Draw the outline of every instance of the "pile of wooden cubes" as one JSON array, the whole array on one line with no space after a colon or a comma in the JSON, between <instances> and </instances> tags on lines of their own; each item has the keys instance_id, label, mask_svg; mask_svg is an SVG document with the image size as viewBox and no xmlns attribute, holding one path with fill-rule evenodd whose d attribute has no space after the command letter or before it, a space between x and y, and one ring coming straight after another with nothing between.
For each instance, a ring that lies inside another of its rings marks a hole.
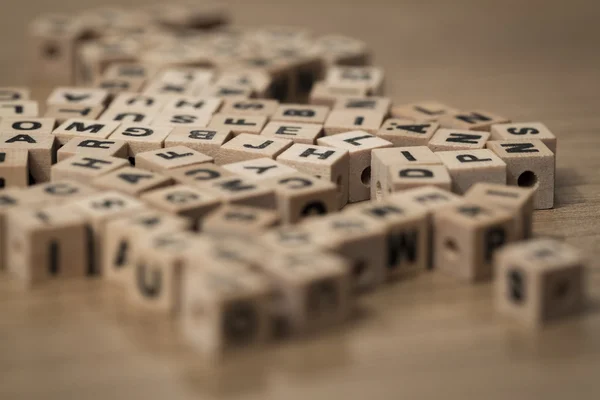
<instances>
[{"instance_id":1,"label":"pile of wooden cubes","mask_svg":"<svg viewBox=\"0 0 600 400\"><path fill-rule=\"evenodd\" d=\"M0 181L5 189L0 192L0 267L29 286L70 278L98 277L124 286L132 302L141 307L180 318L187 339L205 353L215 355L280 336L312 332L343 321L352 313L356 295L370 291L391 280L412 277L434 268L468 282L496 281L499 308L534 325L577 311L583 302L584 263L578 251L551 239L532 239L532 210L553 207L556 137L540 122L512 122L507 118L483 110L461 110L435 101L397 104L383 94L384 70L370 65L366 46L360 41L339 36L313 38L307 31L287 28L223 29L227 16L218 8L165 7L159 12L98 11L75 17L45 16L32 25L38 79L58 85L41 105L30 99L27 88L0 88Z\"/></svg>"}]
</instances>

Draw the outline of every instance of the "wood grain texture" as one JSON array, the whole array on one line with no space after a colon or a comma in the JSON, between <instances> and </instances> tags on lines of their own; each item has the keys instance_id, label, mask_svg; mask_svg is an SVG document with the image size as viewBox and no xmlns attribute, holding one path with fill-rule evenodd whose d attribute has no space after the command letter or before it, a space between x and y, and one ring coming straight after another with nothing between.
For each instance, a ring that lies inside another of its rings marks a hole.
<instances>
[{"instance_id":1,"label":"wood grain texture","mask_svg":"<svg viewBox=\"0 0 600 400\"><path fill-rule=\"evenodd\" d=\"M126 304L123 292L98 280L46 287L29 293L0 276L0 399L215 399L466 399L597 399L600 388L600 172L599 145L600 108L598 3L586 0L558 1L486 1L464 0L447 1L373 0L353 3L333 0L300 1L238 0L229 2L240 25L274 24L309 25L318 33L339 32L366 40L374 50L376 63L387 70L387 90L398 103L434 99L462 109L486 109L519 121L543 121L559 138L555 210L535 212L535 233L563 238L590 253L590 306L582 317L557 324L533 335L500 318L493 308L491 285L464 285L437 273L389 285L360 299L360 315L340 329L310 338L268 346L264 351L241 355L217 368L210 369L183 343L176 321L142 314ZM0 16L0 85L12 86L26 83L23 65L25 23L38 12L81 9L103 4L102 0L77 1L9 0L10 12ZM143 0L131 0L127 5L146 4Z\"/></svg>"}]
</instances>

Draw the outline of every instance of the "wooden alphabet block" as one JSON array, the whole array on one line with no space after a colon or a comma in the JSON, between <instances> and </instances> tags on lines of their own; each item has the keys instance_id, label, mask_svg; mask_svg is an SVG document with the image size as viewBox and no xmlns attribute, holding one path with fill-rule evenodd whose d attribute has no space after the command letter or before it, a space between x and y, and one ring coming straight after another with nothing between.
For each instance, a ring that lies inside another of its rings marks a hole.
<instances>
[{"instance_id":1,"label":"wooden alphabet block","mask_svg":"<svg viewBox=\"0 0 600 400\"><path fill-rule=\"evenodd\" d=\"M465 200L464 202L438 210L433 215L435 233L434 238L434 267L468 282L486 281L493 278L493 257L495 252L504 245L515 240L513 216L509 211L470 200Z\"/></svg>"},{"instance_id":2,"label":"wooden alphabet block","mask_svg":"<svg viewBox=\"0 0 600 400\"><path fill-rule=\"evenodd\" d=\"M239 134L221 146L219 151L216 156L215 161L216 165L222 165L252 159L265 158L265 157L274 159L287 149L294 143L290 140L281 138L269 138L261 135L249 134Z\"/></svg>"},{"instance_id":3,"label":"wooden alphabet block","mask_svg":"<svg viewBox=\"0 0 600 400\"><path fill-rule=\"evenodd\" d=\"M220 112L224 114L235 115L250 115L270 117L275 114L279 107L279 103L277 100L265 99L226 99Z\"/></svg>"},{"instance_id":4,"label":"wooden alphabet block","mask_svg":"<svg viewBox=\"0 0 600 400\"><path fill-rule=\"evenodd\" d=\"M148 112L152 114L156 114L162 110L170 99L168 96L160 95L148 95L136 93L121 93L112 101L109 109L113 109L127 111L141 111Z\"/></svg>"},{"instance_id":5,"label":"wooden alphabet block","mask_svg":"<svg viewBox=\"0 0 600 400\"><path fill-rule=\"evenodd\" d=\"M392 147L392 143L363 131L349 131L351 132L342 133L317 139L319 145L349 150L349 202L353 203L356 202L366 200L370 198L371 177L371 154L373 150L378 149Z\"/></svg>"},{"instance_id":6,"label":"wooden alphabet block","mask_svg":"<svg viewBox=\"0 0 600 400\"><path fill-rule=\"evenodd\" d=\"M6 260L7 256L6 241L6 232L7 228L6 223L6 214L10 211L20 207L32 205L37 203L37 199L27 196L26 192L17 188L7 188L0 191L0 271L6 270Z\"/></svg>"},{"instance_id":7,"label":"wooden alphabet block","mask_svg":"<svg viewBox=\"0 0 600 400\"><path fill-rule=\"evenodd\" d=\"M393 118L413 120L419 122L434 122L443 116L459 112L459 110L445 104L435 101L425 101L421 102L399 105L394 105L391 110L391 114Z\"/></svg>"},{"instance_id":8,"label":"wooden alphabet block","mask_svg":"<svg viewBox=\"0 0 600 400\"><path fill-rule=\"evenodd\" d=\"M347 204L349 192L349 165L350 159L348 150L319 146L300 144L293 144L290 148L285 151L276 158L277 161L292 167L301 172L335 183L338 189L337 201L339 209Z\"/></svg>"},{"instance_id":9,"label":"wooden alphabet block","mask_svg":"<svg viewBox=\"0 0 600 400\"><path fill-rule=\"evenodd\" d=\"M370 195L372 200L382 200L385 194L389 193L388 174L388 168L394 165L404 165L409 166L428 165L443 164L438 156L425 146L416 146L414 147L399 147L375 149L371 152L371 178Z\"/></svg>"},{"instance_id":10,"label":"wooden alphabet block","mask_svg":"<svg viewBox=\"0 0 600 400\"><path fill-rule=\"evenodd\" d=\"M164 110L152 120L152 125L156 126L183 127L206 127L209 123L212 117L212 114L207 114L203 111L180 111Z\"/></svg>"},{"instance_id":11,"label":"wooden alphabet block","mask_svg":"<svg viewBox=\"0 0 600 400\"><path fill-rule=\"evenodd\" d=\"M39 113L38 102L30 100L21 100L23 101L4 102L0 102L0 118L11 117L37 117Z\"/></svg>"},{"instance_id":12,"label":"wooden alphabet block","mask_svg":"<svg viewBox=\"0 0 600 400\"><path fill-rule=\"evenodd\" d=\"M484 111L476 110L478 111L467 111L448 114L441 117L438 120L443 128L485 131L489 132L492 125L499 124L510 123L509 119Z\"/></svg>"},{"instance_id":13,"label":"wooden alphabet block","mask_svg":"<svg viewBox=\"0 0 600 400\"><path fill-rule=\"evenodd\" d=\"M57 124L62 124L66 121L73 118L83 118L87 120L96 120L104 110L104 106L96 106L92 107L75 105L51 105L46 107L44 117L55 119Z\"/></svg>"},{"instance_id":14,"label":"wooden alphabet block","mask_svg":"<svg viewBox=\"0 0 600 400\"><path fill-rule=\"evenodd\" d=\"M226 170L254 181L261 181L295 173L298 171L293 168L269 158L259 158L228 164L224 164L222 167Z\"/></svg>"},{"instance_id":15,"label":"wooden alphabet block","mask_svg":"<svg viewBox=\"0 0 600 400\"><path fill-rule=\"evenodd\" d=\"M208 126L209 129L222 130L230 130L234 135L238 135L244 133L254 134L259 135L267 122L267 118L263 116L238 116L234 114L215 114L212 118Z\"/></svg>"},{"instance_id":16,"label":"wooden alphabet block","mask_svg":"<svg viewBox=\"0 0 600 400\"><path fill-rule=\"evenodd\" d=\"M315 42L315 46L320 52L328 65L359 66L368 65L371 59L370 52L367 46L364 42L351 37L344 36L335 34L337 35L328 35L317 38Z\"/></svg>"},{"instance_id":17,"label":"wooden alphabet block","mask_svg":"<svg viewBox=\"0 0 600 400\"><path fill-rule=\"evenodd\" d=\"M222 199L214 193L187 185L174 185L160 189L151 191L142 195L140 199L155 208L171 214L186 217L192 219L195 227L199 219L203 217L220 206Z\"/></svg>"},{"instance_id":18,"label":"wooden alphabet block","mask_svg":"<svg viewBox=\"0 0 600 400\"><path fill-rule=\"evenodd\" d=\"M131 78L146 79L148 80L153 78L156 72L150 66L138 63L122 63L117 62L109 64L105 70L103 76L109 78Z\"/></svg>"},{"instance_id":19,"label":"wooden alphabet block","mask_svg":"<svg viewBox=\"0 0 600 400\"><path fill-rule=\"evenodd\" d=\"M151 123L157 115L149 111L141 110L137 110L119 109L114 107L110 107L102 113L98 120L103 122L112 121L125 124L143 124L147 125Z\"/></svg>"},{"instance_id":20,"label":"wooden alphabet block","mask_svg":"<svg viewBox=\"0 0 600 400\"><path fill-rule=\"evenodd\" d=\"M333 66L328 69L325 79L325 83L330 86L337 87L358 88L367 89L369 95L380 95L383 93L384 79L384 73L381 68L368 66L362 67L353 67Z\"/></svg>"},{"instance_id":21,"label":"wooden alphabet block","mask_svg":"<svg viewBox=\"0 0 600 400\"><path fill-rule=\"evenodd\" d=\"M322 250L322 247L317 244L314 237L315 233L308 224L298 224L294 225L283 225L269 230L262 234L259 239L260 244L266 248L274 252L281 253L316 252Z\"/></svg>"},{"instance_id":22,"label":"wooden alphabet block","mask_svg":"<svg viewBox=\"0 0 600 400\"><path fill-rule=\"evenodd\" d=\"M97 78L93 84L93 87L106 91L111 98L121 93L126 92L130 93L135 92L140 92L146 83L146 79L134 77L108 77L104 76Z\"/></svg>"},{"instance_id":23,"label":"wooden alphabet block","mask_svg":"<svg viewBox=\"0 0 600 400\"><path fill-rule=\"evenodd\" d=\"M376 135L392 143L397 147L412 146L427 146L429 142L439 128L439 124L432 122L419 122L403 119L387 119L378 131Z\"/></svg>"},{"instance_id":24,"label":"wooden alphabet block","mask_svg":"<svg viewBox=\"0 0 600 400\"><path fill-rule=\"evenodd\" d=\"M93 157L99 157L106 156L122 158L128 158L128 146L127 142L121 140L101 139L95 139L82 137L80 138L72 138L58 150L57 155L58 162L62 161L77 154L78 155L87 155Z\"/></svg>"},{"instance_id":25,"label":"wooden alphabet block","mask_svg":"<svg viewBox=\"0 0 600 400\"><path fill-rule=\"evenodd\" d=\"M85 216L90 224L93 235L92 239L94 251L93 264L90 269L92 275L103 275L102 266L104 265L102 252L104 240L106 236L106 224L111 220L132 214L146 208L145 204L134 198L115 191L104 191L104 192L85 197L72 202L69 205L70 209Z\"/></svg>"},{"instance_id":26,"label":"wooden alphabet block","mask_svg":"<svg viewBox=\"0 0 600 400\"><path fill-rule=\"evenodd\" d=\"M350 261L351 269L351 279L353 289L361 291L374 288L385 280L386 272L386 233L384 227L368 218L357 214L345 213L338 213L308 220L304 223L314 232L313 239L315 243L324 248L344 257Z\"/></svg>"},{"instance_id":27,"label":"wooden alphabet block","mask_svg":"<svg viewBox=\"0 0 600 400\"><path fill-rule=\"evenodd\" d=\"M34 81L57 84L70 84L74 82L76 51L79 41L84 37L86 30L82 23L72 16L56 14L47 14L33 20L29 27L30 43L28 61L31 75Z\"/></svg>"},{"instance_id":28,"label":"wooden alphabet block","mask_svg":"<svg viewBox=\"0 0 600 400\"><path fill-rule=\"evenodd\" d=\"M90 156L82 154L70 157L53 165L51 169L51 180L54 181L67 179L84 183L89 183L93 179L119 169L129 166L129 162L121 158L106 156Z\"/></svg>"},{"instance_id":29,"label":"wooden alphabet block","mask_svg":"<svg viewBox=\"0 0 600 400\"><path fill-rule=\"evenodd\" d=\"M208 97L215 97L225 99L241 100L248 99L252 96L253 91L250 87L243 85L236 85L230 84L226 85L220 84L212 84L202 88L201 90L196 92L197 96Z\"/></svg>"},{"instance_id":30,"label":"wooden alphabet block","mask_svg":"<svg viewBox=\"0 0 600 400\"><path fill-rule=\"evenodd\" d=\"M112 190L136 197L146 192L158 189L173 184L173 179L164 175L154 172L132 167L124 167L107 173L92 180L91 184L99 189Z\"/></svg>"},{"instance_id":31,"label":"wooden alphabet block","mask_svg":"<svg viewBox=\"0 0 600 400\"><path fill-rule=\"evenodd\" d=\"M175 127L165 140L165 147L184 146L197 151L210 157L215 158L219 151L221 146L233 137L232 131L226 129L222 130L218 130L198 127Z\"/></svg>"},{"instance_id":32,"label":"wooden alphabet block","mask_svg":"<svg viewBox=\"0 0 600 400\"><path fill-rule=\"evenodd\" d=\"M44 283L58 278L72 278L83 277L90 274L91 270L90 266L93 253L93 240L87 219L67 206L53 206L36 210L23 208L10 211L7 215L7 264L8 272L27 286L31 286Z\"/></svg>"},{"instance_id":33,"label":"wooden alphabet block","mask_svg":"<svg viewBox=\"0 0 600 400\"><path fill-rule=\"evenodd\" d=\"M191 93L197 86L207 86L213 79L215 74L213 69L193 67L173 67L164 69L156 76L151 80L155 83L171 86L173 88L164 91L165 93L176 94L185 92L189 90ZM178 90L178 88L183 88L183 90Z\"/></svg>"},{"instance_id":34,"label":"wooden alphabet block","mask_svg":"<svg viewBox=\"0 0 600 400\"><path fill-rule=\"evenodd\" d=\"M352 96L361 97L367 96L368 89L364 88L352 88L328 86L325 82L321 81L314 83L309 96L309 104L326 106L330 107L334 107L337 102L341 99Z\"/></svg>"},{"instance_id":35,"label":"wooden alphabet block","mask_svg":"<svg viewBox=\"0 0 600 400\"><path fill-rule=\"evenodd\" d=\"M24 100L30 100L30 89L23 87L0 87L0 102L12 102Z\"/></svg>"},{"instance_id":36,"label":"wooden alphabet block","mask_svg":"<svg viewBox=\"0 0 600 400\"><path fill-rule=\"evenodd\" d=\"M216 165L208 163L203 163L205 164L196 165L168 170L166 173L171 176L177 181L183 183L197 187L204 188L211 185L215 181L227 177L232 177L237 175L228 170Z\"/></svg>"},{"instance_id":37,"label":"wooden alphabet block","mask_svg":"<svg viewBox=\"0 0 600 400\"><path fill-rule=\"evenodd\" d=\"M213 158L184 146L176 146L172 147L166 147L161 149L138 153L135 158L136 167L156 172L164 172L168 170L178 168L207 163L211 163Z\"/></svg>"},{"instance_id":38,"label":"wooden alphabet block","mask_svg":"<svg viewBox=\"0 0 600 400\"><path fill-rule=\"evenodd\" d=\"M331 182L325 181L310 175L299 173L289 173L271 179L263 180L264 184L273 187L276 193L277 199L277 207L281 215L282 222L290 224L296 223L308 217L327 214L339 210L337 186Z\"/></svg>"},{"instance_id":39,"label":"wooden alphabet block","mask_svg":"<svg viewBox=\"0 0 600 400\"><path fill-rule=\"evenodd\" d=\"M434 186L448 191L452 190L452 179L447 168L443 165L419 165L419 166L400 164L395 164L387 168L387 184L389 193L400 192L410 189L425 186Z\"/></svg>"},{"instance_id":40,"label":"wooden alphabet block","mask_svg":"<svg viewBox=\"0 0 600 400\"><path fill-rule=\"evenodd\" d=\"M87 119L72 118L66 121L55 129L52 133L56 137L59 144L62 145L67 144L72 138L81 138L106 139L120 126L120 122L91 120Z\"/></svg>"},{"instance_id":41,"label":"wooden alphabet block","mask_svg":"<svg viewBox=\"0 0 600 400\"><path fill-rule=\"evenodd\" d=\"M272 78L264 71L256 69L254 70L241 70L223 71L215 83L219 85L247 86L251 89L255 97L262 99L276 97L272 93ZM230 100L235 101L235 99L231 99Z\"/></svg>"},{"instance_id":42,"label":"wooden alphabet block","mask_svg":"<svg viewBox=\"0 0 600 400\"><path fill-rule=\"evenodd\" d=\"M13 134L0 134L0 148L9 151L19 149L28 151L28 158L29 174L36 183L46 182L50 180L50 171L52 164L55 160L56 154L55 136L42 133L15 133Z\"/></svg>"},{"instance_id":43,"label":"wooden alphabet block","mask_svg":"<svg viewBox=\"0 0 600 400\"><path fill-rule=\"evenodd\" d=\"M183 280L183 293L181 317L183 333L189 343L204 354L211 357L220 357L232 351L236 351L263 343L268 339L270 333L272 302L272 286L264 276L252 270L242 263L207 253L199 255L205 268L192 267L187 269Z\"/></svg>"},{"instance_id":44,"label":"wooden alphabet block","mask_svg":"<svg viewBox=\"0 0 600 400\"><path fill-rule=\"evenodd\" d=\"M557 141L556 137L543 123L537 122L529 122L527 123L518 123L496 124L491 126L491 136L490 140L498 141L503 140L517 141L521 140L525 141L536 140L541 140L555 155L557 152Z\"/></svg>"},{"instance_id":45,"label":"wooden alphabet block","mask_svg":"<svg viewBox=\"0 0 600 400\"><path fill-rule=\"evenodd\" d=\"M92 195L98 192L97 189L89 185L89 181L84 183L73 180L68 180L64 179L40 184L33 185L23 192L31 202L34 202L45 205L59 205Z\"/></svg>"},{"instance_id":46,"label":"wooden alphabet block","mask_svg":"<svg viewBox=\"0 0 600 400\"><path fill-rule=\"evenodd\" d=\"M142 94L153 95L173 95L190 96L194 94L194 86L189 82L182 82L178 83L161 81L162 80L157 79L148 82Z\"/></svg>"},{"instance_id":47,"label":"wooden alphabet block","mask_svg":"<svg viewBox=\"0 0 600 400\"><path fill-rule=\"evenodd\" d=\"M515 240L529 239L532 235L533 200L535 191L529 188L522 188L481 182L474 185L465 193L465 198L470 199L507 210L514 215L515 231Z\"/></svg>"},{"instance_id":48,"label":"wooden alphabet block","mask_svg":"<svg viewBox=\"0 0 600 400\"><path fill-rule=\"evenodd\" d=\"M482 132L464 131L452 129L438 129L429 142L428 146L433 152L459 150L466 150L483 149L490 135L489 132Z\"/></svg>"},{"instance_id":49,"label":"wooden alphabet block","mask_svg":"<svg viewBox=\"0 0 600 400\"><path fill-rule=\"evenodd\" d=\"M106 90L94 88L72 87L57 87L50 94L46 101L46 105L69 105L94 107L95 106L104 106L108 100L108 93Z\"/></svg>"},{"instance_id":50,"label":"wooden alphabet block","mask_svg":"<svg viewBox=\"0 0 600 400\"><path fill-rule=\"evenodd\" d=\"M407 204L413 204L422 207L431 215L438 210L450 206L460 204L463 198L446 190L432 186L411 189L391 195L387 201L393 201L400 205Z\"/></svg>"},{"instance_id":51,"label":"wooden alphabet block","mask_svg":"<svg viewBox=\"0 0 600 400\"><path fill-rule=\"evenodd\" d=\"M28 149L4 149L0 148L0 189L11 187L27 187L29 183L28 154Z\"/></svg>"},{"instance_id":52,"label":"wooden alphabet block","mask_svg":"<svg viewBox=\"0 0 600 400\"><path fill-rule=\"evenodd\" d=\"M184 268L191 268L186 255L196 244L198 237L189 232L155 232L140 237L136 244L136 250L133 256L131 272L126 279L129 297L137 307L153 312L162 313L175 316L180 313L182 301L182 286L184 282Z\"/></svg>"},{"instance_id":53,"label":"wooden alphabet block","mask_svg":"<svg viewBox=\"0 0 600 400\"><path fill-rule=\"evenodd\" d=\"M105 36L97 40L82 43L77 50L77 58L75 66L75 80L77 84L86 85L91 85L95 80L102 76L107 67L114 62L133 62L137 61L143 45L140 41L133 38L126 38L120 35L113 35L109 36Z\"/></svg>"},{"instance_id":54,"label":"wooden alphabet block","mask_svg":"<svg viewBox=\"0 0 600 400\"><path fill-rule=\"evenodd\" d=\"M385 117L390 113L391 101L388 97L353 97L344 97L338 99L333 107L334 110L362 111L364 110L382 113Z\"/></svg>"},{"instance_id":55,"label":"wooden alphabet block","mask_svg":"<svg viewBox=\"0 0 600 400\"><path fill-rule=\"evenodd\" d=\"M323 126L319 124L306 123L269 122L261 132L261 136L276 138L289 139L296 143L315 144L317 139L323 135Z\"/></svg>"},{"instance_id":56,"label":"wooden alphabet block","mask_svg":"<svg viewBox=\"0 0 600 400\"><path fill-rule=\"evenodd\" d=\"M480 149L476 150L468 150L444 151L436 153L448 170L452 178L454 193L463 194L474 184L478 182L486 182L491 183L506 184L507 164L491 150L485 149Z\"/></svg>"},{"instance_id":57,"label":"wooden alphabet block","mask_svg":"<svg viewBox=\"0 0 600 400\"><path fill-rule=\"evenodd\" d=\"M222 99L214 97L179 96L175 96L167 100L161 111L169 111L175 114L179 113L184 114L188 113L197 114L211 115L217 112L221 107L223 103Z\"/></svg>"},{"instance_id":58,"label":"wooden alphabet block","mask_svg":"<svg viewBox=\"0 0 600 400\"><path fill-rule=\"evenodd\" d=\"M582 253L571 245L552 239L541 238L507 246L497 253L495 261L496 274L495 285L495 301L497 309L504 314L533 328L540 328L546 324L579 312L583 309L586 296L585 289L586 267Z\"/></svg>"},{"instance_id":59,"label":"wooden alphabet block","mask_svg":"<svg viewBox=\"0 0 600 400\"><path fill-rule=\"evenodd\" d=\"M55 119L51 118L34 118L12 117L2 117L0 124L0 134L37 133L44 134L48 134L52 133L56 123Z\"/></svg>"},{"instance_id":60,"label":"wooden alphabet block","mask_svg":"<svg viewBox=\"0 0 600 400\"><path fill-rule=\"evenodd\" d=\"M386 233L386 278L395 278L410 275L423 270L427 267L429 259L431 234L428 213L425 208L414 203L398 201L397 199L389 199L378 202L371 202L359 204L344 213L361 215L383 226Z\"/></svg>"},{"instance_id":61,"label":"wooden alphabet block","mask_svg":"<svg viewBox=\"0 0 600 400\"><path fill-rule=\"evenodd\" d=\"M152 126L137 124L122 124L110 135L110 139L115 140L122 140L127 142L129 146L129 157L136 157L137 154L144 152L163 148L165 139L169 135L173 128L165 126Z\"/></svg>"},{"instance_id":62,"label":"wooden alphabet block","mask_svg":"<svg viewBox=\"0 0 600 400\"><path fill-rule=\"evenodd\" d=\"M533 139L528 141L521 140L513 141L494 141L488 142L488 148L496 154L507 166L507 184L516 186L535 189L534 204L534 209L548 209L554 206L555 166L556 161L554 153L540 140Z\"/></svg>"},{"instance_id":63,"label":"wooden alphabet block","mask_svg":"<svg viewBox=\"0 0 600 400\"><path fill-rule=\"evenodd\" d=\"M308 123L323 124L326 120L330 110L329 107L324 106L320 106L300 104L284 104L279 106L275 113L271 117L271 121L294 123Z\"/></svg>"},{"instance_id":64,"label":"wooden alphabet block","mask_svg":"<svg viewBox=\"0 0 600 400\"><path fill-rule=\"evenodd\" d=\"M363 111L341 110L332 110L324 124L324 129L325 135L332 135L349 131L361 130L374 135L378 132L383 122L384 114L376 111Z\"/></svg>"},{"instance_id":65,"label":"wooden alphabet block","mask_svg":"<svg viewBox=\"0 0 600 400\"><path fill-rule=\"evenodd\" d=\"M254 181L244 177L232 176L214 180L210 184L206 185L206 190L216 195L220 198L227 204L239 204L261 208L272 209L276 207L276 198L274 189L260 182Z\"/></svg>"},{"instance_id":66,"label":"wooden alphabet block","mask_svg":"<svg viewBox=\"0 0 600 400\"><path fill-rule=\"evenodd\" d=\"M191 228L191 220L159 211L150 210L150 211L143 210L127 216L108 221L105 228L102 269L106 278L113 281L125 284L133 281L132 273L134 266L135 256L138 251L137 246L140 238L145 239L145 237L159 233L166 233L186 231Z\"/></svg>"},{"instance_id":67,"label":"wooden alphabet block","mask_svg":"<svg viewBox=\"0 0 600 400\"><path fill-rule=\"evenodd\" d=\"M284 325L286 331L299 334L313 332L342 323L350 314L353 308L353 297L351 287L350 267L349 262L337 255L319 251L300 252L276 254L265 263L262 270L272 281L278 296L278 309L283 311L275 317L279 323Z\"/></svg>"},{"instance_id":68,"label":"wooden alphabet block","mask_svg":"<svg viewBox=\"0 0 600 400\"><path fill-rule=\"evenodd\" d=\"M203 233L212 234L227 234L245 236L254 236L264 232L268 229L278 225L280 220L279 213L275 211L240 205L224 205L208 215L203 220L201 229Z\"/></svg>"}]
</instances>

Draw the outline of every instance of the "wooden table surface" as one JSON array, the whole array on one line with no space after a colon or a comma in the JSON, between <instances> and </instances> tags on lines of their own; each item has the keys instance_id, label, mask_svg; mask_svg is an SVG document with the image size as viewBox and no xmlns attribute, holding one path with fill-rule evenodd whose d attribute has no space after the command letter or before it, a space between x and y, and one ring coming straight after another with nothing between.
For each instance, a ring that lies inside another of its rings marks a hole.
<instances>
[{"instance_id":1,"label":"wooden table surface","mask_svg":"<svg viewBox=\"0 0 600 400\"><path fill-rule=\"evenodd\" d=\"M230 2L237 22L246 25L271 24L307 25L319 33L338 32L362 38L373 46L377 64L386 68L388 93L398 102L434 99L465 109L481 108L521 121L544 121L559 138L555 210L535 212L535 232L560 237L586 250L590 256L589 290L591 301L584 315L554 325L538 333L531 333L501 318L493 308L490 284L468 286L436 273L389 285L359 299L360 314L342 328L310 338L271 345L260 351L235 357L216 369L208 366L181 340L176 321L139 313L129 307L122 292L99 281L88 281L24 292L4 277L0 277L0 399L269 399L566 399L600 399L600 95L599 6L590 0L561 2L512 0L498 1L455 0L419 1L382 0L356 1L312 0L296 1L239 0ZM26 84L23 60L25 23L38 12L79 10L103 3L99 0L5 0L0 18L0 85ZM128 4L145 4L140 0Z\"/></svg>"}]
</instances>

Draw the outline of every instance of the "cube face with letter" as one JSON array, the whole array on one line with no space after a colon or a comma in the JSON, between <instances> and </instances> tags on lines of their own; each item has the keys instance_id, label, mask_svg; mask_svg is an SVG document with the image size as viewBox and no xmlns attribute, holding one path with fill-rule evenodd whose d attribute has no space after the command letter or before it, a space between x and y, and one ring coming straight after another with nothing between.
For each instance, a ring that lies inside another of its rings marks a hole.
<instances>
[{"instance_id":1,"label":"cube face with letter","mask_svg":"<svg viewBox=\"0 0 600 400\"><path fill-rule=\"evenodd\" d=\"M453 183L452 188L455 193L463 194L473 185L478 182L486 182L491 183L506 184L507 178L507 165L501 158L488 149L479 149L475 150L462 150L437 152L436 154L449 171Z\"/></svg>"},{"instance_id":2,"label":"cube face with letter","mask_svg":"<svg viewBox=\"0 0 600 400\"><path fill-rule=\"evenodd\" d=\"M585 260L581 253L571 246L553 239L540 238L525 242L510 245L498 252L495 261L497 275L495 286L496 305L501 312L532 327L540 327L547 323L576 313L581 310L585 300L585 290L584 286L585 272Z\"/></svg>"},{"instance_id":3,"label":"cube face with letter","mask_svg":"<svg viewBox=\"0 0 600 400\"><path fill-rule=\"evenodd\" d=\"M493 275L493 256L497 249L514 240L515 235L514 228L513 215L508 211L471 201L465 201L461 203L441 209L434 213L434 264L437 269L453 275L462 280L473 282L490 280Z\"/></svg>"},{"instance_id":4,"label":"cube face with letter","mask_svg":"<svg viewBox=\"0 0 600 400\"><path fill-rule=\"evenodd\" d=\"M7 246L7 266L10 273L27 285L35 285L58 278L68 278L83 277L92 273L91 262L93 255L93 237L87 218L65 206L54 206L42 209L21 209L12 211L8 215Z\"/></svg>"},{"instance_id":5,"label":"cube face with letter","mask_svg":"<svg viewBox=\"0 0 600 400\"><path fill-rule=\"evenodd\" d=\"M28 155L28 150L24 149L14 149L4 150L0 147L0 189L11 187L24 187L28 186L29 182Z\"/></svg>"}]
</instances>

